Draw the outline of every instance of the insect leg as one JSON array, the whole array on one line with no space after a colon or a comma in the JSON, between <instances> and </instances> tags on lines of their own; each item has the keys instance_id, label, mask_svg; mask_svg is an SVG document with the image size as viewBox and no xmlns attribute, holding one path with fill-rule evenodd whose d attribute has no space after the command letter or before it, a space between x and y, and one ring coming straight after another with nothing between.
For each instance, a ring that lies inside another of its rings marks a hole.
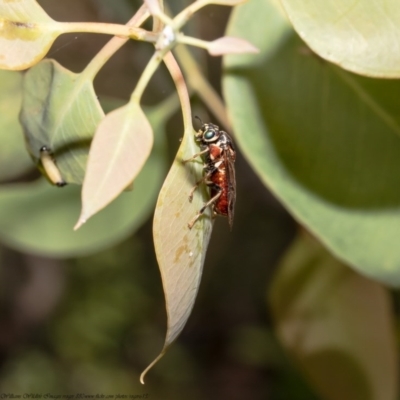
<instances>
[{"instance_id":1,"label":"insect leg","mask_svg":"<svg viewBox=\"0 0 400 400\"><path fill-rule=\"evenodd\" d=\"M207 148L203 150L202 151L195 154L191 157L189 159L183 160L181 161L184 163L188 163L186 162L192 161L198 157L210 151L209 148Z\"/></svg>"},{"instance_id":2,"label":"insect leg","mask_svg":"<svg viewBox=\"0 0 400 400\"><path fill-rule=\"evenodd\" d=\"M201 184L205 181L206 177L204 176L202 179L197 182L196 183L195 185L191 190L188 197L189 198L189 202L192 202L194 193Z\"/></svg>"},{"instance_id":3,"label":"insect leg","mask_svg":"<svg viewBox=\"0 0 400 400\"><path fill-rule=\"evenodd\" d=\"M190 203L193 199L194 192L198 189L197 188L203 183L207 183L205 184L210 185L211 181L209 181L209 177L212 175L212 171L208 171L199 181L197 181L195 185L191 190L188 197L189 197L189 201Z\"/></svg>"},{"instance_id":4,"label":"insect leg","mask_svg":"<svg viewBox=\"0 0 400 400\"><path fill-rule=\"evenodd\" d=\"M207 207L212 206L218 199L221 195L222 193L222 189L220 186L216 185L213 186L218 190L218 193L213 197L206 203L203 206L195 216L189 223L188 225L189 229L193 229L192 228L196 222L201 216L203 214Z\"/></svg>"}]
</instances>

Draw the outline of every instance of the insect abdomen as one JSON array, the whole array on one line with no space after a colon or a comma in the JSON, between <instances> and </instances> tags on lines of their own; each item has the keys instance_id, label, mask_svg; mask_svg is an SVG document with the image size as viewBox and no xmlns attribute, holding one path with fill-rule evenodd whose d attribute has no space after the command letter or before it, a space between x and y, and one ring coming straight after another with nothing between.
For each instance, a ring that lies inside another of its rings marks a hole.
<instances>
[{"instance_id":1,"label":"insect abdomen","mask_svg":"<svg viewBox=\"0 0 400 400\"><path fill-rule=\"evenodd\" d=\"M214 184L220 188L219 191L217 187L211 186L211 197L215 196L217 193L221 192L220 197L216 201L214 205L214 212L220 215L227 216L228 214L228 182L227 180L225 166L221 165L212 175L211 180Z\"/></svg>"}]
</instances>

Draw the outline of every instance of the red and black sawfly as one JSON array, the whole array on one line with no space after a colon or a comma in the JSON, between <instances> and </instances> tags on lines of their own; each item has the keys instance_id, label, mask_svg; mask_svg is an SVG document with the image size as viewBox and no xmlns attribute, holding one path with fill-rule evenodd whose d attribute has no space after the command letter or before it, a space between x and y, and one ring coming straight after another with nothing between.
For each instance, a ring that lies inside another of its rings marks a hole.
<instances>
[{"instance_id":1,"label":"red and black sawfly","mask_svg":"<svg viewBox=\"0 0 400 400\"><path fill-rule=\"evenodd\" d=\"M210 188L210 200L206 202L194 217L188 224L189 229L191 229L207 208L211 207L214 216L218 215L227 216L230 228L232 229L236 196L236 184L234 163L236 158L236 152L231 137L224 131L219 129L217 125L210 123L202 123L201 129L195 134L195 140L199 143L201 151L195 154L190 158L184 161L185 163L193 160L201 156L204 162L204 174L201 180L198 181L189 194L189 201L192 201L194 193L199 186L204 183Z\"/></svg>"}]
</instances>

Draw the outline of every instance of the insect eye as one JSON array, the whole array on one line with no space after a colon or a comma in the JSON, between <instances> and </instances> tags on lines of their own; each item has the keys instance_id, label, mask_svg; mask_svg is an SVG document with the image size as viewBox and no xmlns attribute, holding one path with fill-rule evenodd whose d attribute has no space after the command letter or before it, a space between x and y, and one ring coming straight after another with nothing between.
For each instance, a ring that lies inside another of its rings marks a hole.
<instances>
[{"instance_id":1,"label":"insect eye","mask_svg":"<svg viewBox=\"0 0 400 400\"><path fill-rule=\"evenodd\" d=\"M204 137L206 140L210 140L214 138L216 134L217 133L213 130L209 130L204 133Z\"/></svg>"}]
</instances>

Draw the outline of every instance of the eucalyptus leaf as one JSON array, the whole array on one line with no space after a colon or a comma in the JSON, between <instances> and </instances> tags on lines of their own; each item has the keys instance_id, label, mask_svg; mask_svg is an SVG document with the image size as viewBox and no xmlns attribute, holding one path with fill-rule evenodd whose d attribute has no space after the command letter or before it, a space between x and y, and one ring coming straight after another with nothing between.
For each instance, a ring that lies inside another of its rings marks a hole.
<instances>
[{"instance_id":1,"label":"eucalyptus leaf","mask_svg":"<svg viewBox=\"0 0 400 400\"><path fill-rule=\"evenodd\" d=\"M183 163L200 150L194 140L194 132L185 132L182 142L175 159L158 197L153 226L153 235L156 254L161 274L166 302L167 316L167 331L164 346L160 354L146 369L142 374L140 380L144 383L144 376L165 353L170 345L182 331L189 317L195 301L199 287L208 244L212 229L211 211L207 209L204 214L195 224L192 229L187 228L189 222L209 198L206 188L202 185L194 194L193 201L189 202L188 196L195 183L201 178L203 170L201 161L194 161Z\"/></svg>"},{"instance_id":2,"label":"eucalyptus leaf","mask_svg":"<svg viewBox=\"0 0 400 400\"><path fill-rule=\"evenodd\" d=\"M29 68L37 63L45 56L55 39L62 33L81 32L89 32L115 35L126 38L133 37L139 39L143 39L143 32L135 27L116 24L100 23L58 22L50 18L35 0L0 0L0 19L1 23L0 36L0 69L20 70Z\"/></svg>"},{"instance_id":3,"label":"eucalyptus leaf","mask_svg":"<svg viewBox=\"0 0 400 400\"><path fill-rule=\"evenodd\" d=\"M33 65L45 56L54 41L61 32L61 25L49 17L46 13L35 0L0 0L0 14L2 27L0 31L0 69L20 70L25 69Z\"/></svg>"},{"instance_id":4,"label":"eucalyptus leaf","mask_svg":"<svg viewBox=\"0 0 400 400\"><path fill-rule=\"evenodd\" d=\"M85 172L90 143L96 129L104 114L93 88L92 79L84 73L76 74L68 70L53 60L44 60L28 71L25 76L23 84L23 102L20 118L24 129L28 150L37 164L40 160L40 149L44 146L50 149L63 178L68 183L82 184Z\"/></svg>"},{"instance_id":5,"label":"eucalyptus leaf","mask_svg":"<svg viewBox=\"0 0 400 400\"><path fill-rule=\"evenodd\" d=\"M22 74L18 72L6 71L0 71L0 139L1 143L0 150L0 181L10 180L16 178L34 166L26 150L22 128L19 122L18 117L20 111L22 99Z\"/></svg>"},{"instance_id":6,"label":"eucalyptus leaf","mask_svg":"<svg viewBox=\"0 0 400 400\"><path fill-rule=\"evenodd\" d=\"M400 33L398 27L400 23L400 10L398 0L373 1L367 0L350 1L346 0L303 1L291 0L281 0L289 18L300 36L317 54L326 59L338 64L344 68L357 73L369 76L400 78L400 52L397 50L400 42Z\"/></svg>"},{"instance_id":7,"label":"eucalyptus leaf","mask_svg":"<svg viewBox=\"0 0 400 400\"><path fill-rule=\"evenodd\" d=\"M139 104L132 102L113 111L106 116L100 124L91 145L85 177L82 190L82 209L76 229L80 227L89 218L111 202L125 189L133 182L145 163L151 151L153 143L153 132L150 124Z\"/></svg>"},{"instance_id":8,"label":"eucalyptus leaf","mask_svg":"<svg viewBox=\"0 0 400 400\"><path fill-rule=\"evenodd\" d=\"M0 237L1 241L21 251L56 257L71 257L93 253L115 244L134 232L149 216L153 211L156 198L165 174L166 164L165 134L164 129L165 119L160 119L156 110L148 114L150 120L155 121L153 126L156 136L155 144L152 152L146 164L136 179L133 190L124 193L108 207L97 215L75 233L72 228L79 214L81 206L81 195L79 186L69 185L61 189L50 186L46 181L42 180L28 184L6 185L0 187Z\"/></svg>"},{"instance_id":9,"label":"eucalyptus leaf","mask_svg":"<svg viewBox=\"0 0 400 400\"><path fill-rule=\"evenodd\" d=\"M400 285L400 194L400 104L398 97L400 81L376 80L351 74L319 58L300 40L282 14L268 0L254 0L234 9L227 34L245 38L261 50L260 55L226 56L225 63L224 92L238 145L263 182L270 188L300 222L309 229L335 254L362 273L391 285Z\"/></svg>"},{"instance_id":10,"label":"eucalyptus leaf","mask_svg":"<svg viewBox=\"0 0 400 400\"><path fill-rule=\"evenodd\" d=\"M21 114L21 120L23 124L29 151L38 165L53 183L82 183L86 168L87 156L91 140L104 114L93 87L93 81L98 71L111 56L122 46L127 42L127 38L115 36L98 53L81 73L76 74L64 68L53 60L43 61L29 71L26 75L24 81L24 99ZM148 15L143 5L125 26L105 24L87 24L79 25L90 29L112 29L116 27L130 30L144 22ZM68 30L78 26L66 23L62 25ZM147 157L152 147L148 146ZM135 117L134 113L130 113L129 117ZM120 143L121 139L114 142Z\"/></svg>"},{"instance_id":11,"label":"eucalyptus leaf","mask_svg":"<svg viewBox=\"0 0 400 400\"><path fill-rule=\"evenodd\" d=\"M296 240L281 262L269 293L269 298L277 333L286 350L295 360L321 398L329 400L394 400L398 398L398 354L395 335L393 314L388 291L379 284L358 274L334 258L317 242L309 236L303 235Z\"/></svg>"}]
</instances>

